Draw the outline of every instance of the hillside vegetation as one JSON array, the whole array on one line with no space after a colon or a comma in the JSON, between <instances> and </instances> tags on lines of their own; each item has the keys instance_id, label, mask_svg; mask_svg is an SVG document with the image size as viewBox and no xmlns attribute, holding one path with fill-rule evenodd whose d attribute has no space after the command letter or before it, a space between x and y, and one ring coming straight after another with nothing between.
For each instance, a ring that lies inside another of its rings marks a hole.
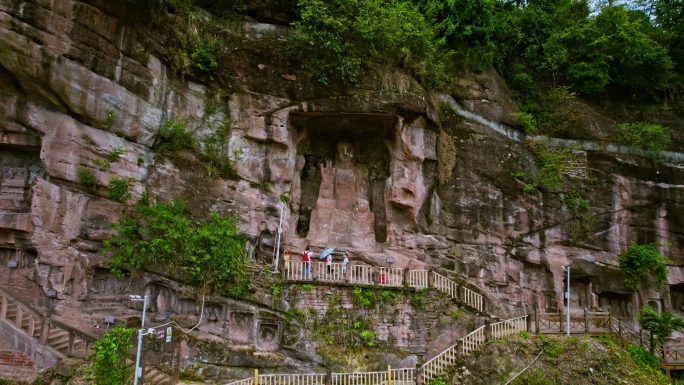
<instances>
[{"instance_id":1,"label":"hillside vegetation","mask_svg":"<svg viewBox=\"0 0 684 385\"><path fill-rule=\"evenodd\" d=\"M457 364L455 369L444 379L444 383L464 385L504 384L533 362L529 369L516 378L511 384L520 385L548 385L563 384L586 385L619 384L660 385L670 384L669 380L658 367L655 358L636 346L626 348L612 338L606 337L599 338L534 335L515 335L504 340L492 342L474 355ZM534 362L538 354L538 360Z\"/></svg>"}]
</instances>

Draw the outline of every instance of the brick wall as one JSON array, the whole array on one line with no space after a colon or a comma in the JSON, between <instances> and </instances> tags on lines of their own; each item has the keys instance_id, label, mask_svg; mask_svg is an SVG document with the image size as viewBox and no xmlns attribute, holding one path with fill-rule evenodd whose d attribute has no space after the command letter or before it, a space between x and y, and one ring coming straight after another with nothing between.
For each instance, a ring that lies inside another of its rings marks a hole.
<instances>
[{"instance_id":1,"label":"brick wall","mask_svg":"<svg viewBox=\"0 0 684 385\"><path fill-rule=\"evenodd\" d=\"M15 352L24 356L33 363L32 369L35 375L36 370L42 370L53 367L57 364L57 358L53 355L49 349L39 345L37 341L31 338L24 332L18 329L12 324L4 320L0 320L0 352ZM4 373L4 369L0 368L0 373Z\"/></svg>"},{"instance_id":2,"label":"brick wall","mask_svg":"<svg viewBox=\"0 0 684 385\"><path fill-rule=\"evenodd\" d=\"M0 373L2 373L2 378L29 382L33 382L37 375L35 364L30 358L20 352L11 350L0 350Z\"/></svg>"}]
</instances>

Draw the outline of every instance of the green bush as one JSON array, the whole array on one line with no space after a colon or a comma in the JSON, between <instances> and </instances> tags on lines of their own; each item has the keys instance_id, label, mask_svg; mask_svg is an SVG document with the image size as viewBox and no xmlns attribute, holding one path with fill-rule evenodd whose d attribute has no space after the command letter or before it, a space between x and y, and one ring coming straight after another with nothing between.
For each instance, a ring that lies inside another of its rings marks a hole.
<instances>
[{"instance_id":1,"label":"green bush","mask_svg":"<svg viewBox=\"0 0 684 385\"><path fill-rule=\"evenodd\" d=\"M646 278L650 278L655 283L655 287L659 290L662 288L668 277L669 271L665 264L671 262L658 253L654 244L638 245L632 241L630 247L618 257L619 268L626 274L625 284L629 289L636 290L638 283L642 281Z\"/></svg>"},{"instance_id":2,"label":"green bush","mask_svg":"<svg viewBox=\"0 0 684 385\"><path fill-rule=\"evenodd\" d=\"M653 151L663 151L668 149L671 143L670 128L643 122L636 123L625 123L618 125L618 142L632 146Z\"/></svg>"},{"instance_id":3,"label":"green bush","mask_svg":"<svg viewBox=\"0 0 684 385\"><path fill-rule=\"evenodd\" d=\"M106 255L111 252L109 265L115 273L122 274L127 271L134 271L153 266L177 273L192 284L204 284L215 292L231 296L246 295L249 284L245 275L246 264L244 248L244 237L237 233L236 218L222 218L213 212L209 221L194 223L185 215L185 203L179 200L150 206L149 197L145 194L131 210L111 226L119 233L105 242L99 253Z\"/></svg>"},{"instance_id":4,"label":"green bush","mask_svg":"<svg viewBox=\"0 0 684 385\"><path fill-rule=\"evenodd\" d=\"M216 55L218 54L219 42L218 40L206 34L205 34L195 43L195 49L191 56L192 63L199 69L206 72L209 72L217 67Z\"/></svg>"},{"instance_id":5,"label":"green bush","mask_svg":"<svg viewBox=\"0 0 684 385\"><path fill-rule=\"evenodd\" d=\"M77 176L83 185L84 184L87 188L94 190L98 190L101 186L99 181L91 170L85 167L79 167L77 170Z\"/></svg>"},{"instance_id":6,"label":"green bush","mask_svg":"<svg viewBox=\"0 0 684 385\"><path fill-rule=\"evenodd\" d=\"M129 190L133 180L132 178L119 178L115 176L111 178L109 183L106 189L108 196L113 200L122 203L126 204L131 197Z\"/></svg>"},{"instance_id":7,"label":"green bush","mask_svg":"<svg viewBox=\"0 0 684 385\"><path fill-rule=\"evenodd\" d=\"M90 384L101 385L117 385L131 383L133 379L133 367L127 367L125 361L132 347L132 339L136 330L119 327L114 327L99 340L95 342L91 355L87 358L90 363L86 370L86 379Z\"/></svg>"},{"instance_id":8,"label":"green bush","mask_svg":"<svg viewBox=\"0 0 684 385\"><path fill-rule=\"evenodd\" d=\"M635 362L640 365L650 367L657 367L659 363L658 358L652 354L651 354L644 348L640 346L634 345L629 345L627 349L629 350L630 355Z\"/></svg>"}]
</instances>

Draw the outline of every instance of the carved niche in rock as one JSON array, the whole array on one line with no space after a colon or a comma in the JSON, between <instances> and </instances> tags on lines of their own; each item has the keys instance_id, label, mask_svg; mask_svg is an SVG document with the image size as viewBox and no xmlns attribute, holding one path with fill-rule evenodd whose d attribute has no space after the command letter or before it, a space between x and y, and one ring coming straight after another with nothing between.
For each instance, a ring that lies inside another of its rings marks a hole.
<instances>
[{"instance_id":1,"label":"carved niche in rock","mask_svg":"<svg viewBox=\"0 0 684 385\"><path fill-rule=\"evenodd\" d=\"M130 290L130 278L119 277L107 269L101 268L96 268L94 272L91 286L93 294L98 295L119 295L128 293Z\"/></svg>"},{"instance_id":2,"label":"carved niche in rock","mask_svg":"<svg viewBox=\"0 0 684 385\"><path fill-rule=\"evenodd\" d=\"M260 320L258 324L257 337L257 347L264 350L273 350L277 349L280 345L281 335L281 327L280 323L276 322Z\"/></svg>"},{"instance_id":3,"label":"carved niche in rock","mask_svg":"<svg viewBox=\"0 0 684 385\"><path fill-rule=\"evenodd\" d=\"M0 174L0 209L19 209L28 206L29 190L29 170L25 167L19 167L14 170Z\"/></svg>"},{"instance_id":4,"label":"carved niche in rock","mask_svg":"<svg viewBox=\"0 0 684 385\"><path fill-rule=\"evenodd\" d=\"M231 311L229 317L228 334L228 338L234 342L248 344L250 342L254 325L254 314L249 312L241 312Z\"/></svg>"},{"instance_id":5,"label":"carved niche in rock","mask_svg":"<svg viewBox=\"0 0 684 385\"><path fill-rule=\"evenodd\" d=\"M603 292L599 294L599 305L601 309L606 311L609 310L614 314L614 317L619 317L632 320L635 315L633 304L632 296L628 294L623 294L612 292Z\"/></svg>"},{"instance_id":6,"label":"carved niche in rock","mask_svg":"<svg viewBox=\"0 0 684 385\"><path fill-rule=\"evenodd\" d=\"M672 309L675 313L680 315L684 313L684 284L678 284L676 285L669 286Z\"/></svg>"},{"instance_id":7,"label":"carved niche in rock","mask_svg":"<svg viewBox=\"0 0 684 385\"><path fill-rule=\"evenodd\" d=\"M370 210L369 201L368 172L363 168L352 163L355 153L354 145L344 139L337 144L336 159L335 165L330 161L320 165L321 182L315 207L311 214L311 218L307 240L313 245L327 245L360 247L374 241L373 214Z\"/></svg>"},{"instance_id":8,"label":"carved niche in rock","mask_svg":"<svg viewBox=\"0 0 684 385\"><path fill-rule=\"evenodd\" d=\"M386 186L389 176L390 148L398 120L397 116L370 114L313 114L291 113L291 123L300 132L292 187L293 227L298 237L315 246L367 249L378 243L383 243L387 240Z\"/></svg>"},{"instance_id":9,"label":"carved niche in rock","mask_svg":"<svg viewBox=\"0 0 684 385\"><path fill-rule=\"evenodd\" d=\"M165 285L157 283L153 283L146 286L145 293L148 298L148 311L156 313L155 319L162 320L172 314L177 304L177 296L174 290Z\"/></svg>"}]
</instances>

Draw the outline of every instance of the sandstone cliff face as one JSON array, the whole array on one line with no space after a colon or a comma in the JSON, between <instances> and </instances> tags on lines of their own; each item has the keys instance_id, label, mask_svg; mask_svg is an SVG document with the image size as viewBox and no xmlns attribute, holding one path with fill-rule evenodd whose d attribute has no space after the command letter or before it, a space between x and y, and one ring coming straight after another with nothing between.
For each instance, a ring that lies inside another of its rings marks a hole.
<instances>
[{"instance_id":1,"label":"sandstone cliff face","mask_svg":"<svg viewBox=\"0 0 684 385\"><path fill-rule=\"evenodd\" d=\"M83 185L76 172L87 167L103 185L115 178L133 178L131 193L135 199L146 189L158 200L185 196L195 219L206 218L211 211L239 217L240 231L252 240L258 260L271 260L280 211L279 194L291 193L292 199L284 214L284 248L299 252L309 242L319 251L335 239L338 247L350 249L353 259L381 266L420 268L430 266L466 279L490 299L490 312L501 316L562 308L563 266L570 265L573 308L602 307L630 320L643 303L681 313L684 305L684 220L684 156L674 153L656 162L637 152L601 147L589 142L576 143L573 167L562 177L563 183L589 197L596 220L589 231L575 231L573 216L560 193L524 192L524 183L511 175L536 169L534 157L523 137L509 126L517 123L508 113L518 110L505 84L493 70L460 77L440 93L428 91L410 77L392 70L374 70L356 85L323 87L289 62L285 53L289 28L250 21L213 24L222 42L219 67L211 76L192 72L183 78L170 68L169 31L159 26L166 22L127 2L82 1L2 0L0 6L0 256L4 267L8 260L20 260L22 283L57 292L56 315L75 321L83 308L100 299L121 296L134 289L160 294L151 277L142 283L123 282L107 272L97 250L111 232L107 226L121 215L124 206ZM207 136L215 123L233 122L227 153L239 152L236 179L198 178L204 169L154 155L155 136L165 121L183 118L197 137ZM342 209L318 202L322 176L318 164L335 158L337 144L343 140L354 143L356 159L350 175L365 175L363 191L341 193L368 202L368 213L358 213L369 226L365 231L340 221L325 242L316 243L310 236L314 212ZM636 293L626 290L616 257L632 242L670 241L660 249L672 262L669 284L662 294L644 289ZM576 123L591 132L610 132L610 119L591 110ZM106 171L93 163L118 149L126 150ZM163 318L181 305L165 303L163 294L152 314ZM348 235L361 234L364 242L354 244ZM452 143L451 152L438 150L444 141ZM449 178L443 185L437 181L441 171ZM258 188L268 181L271 193Z\"/></svg>"}]
</instances>

